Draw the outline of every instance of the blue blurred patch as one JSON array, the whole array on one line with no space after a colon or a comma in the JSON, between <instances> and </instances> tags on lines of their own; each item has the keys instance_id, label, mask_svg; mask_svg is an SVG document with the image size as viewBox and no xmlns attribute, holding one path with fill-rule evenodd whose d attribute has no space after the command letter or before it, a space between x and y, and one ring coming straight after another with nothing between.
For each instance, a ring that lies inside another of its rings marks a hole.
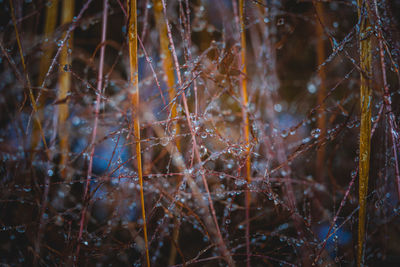
<instances>
[{"instance_id":1,"label":"blue blurred patch","mask_svg":"<svg viewBox=\"0 0 400 267\"><path fill-rule=\"evenodd\" d=\"M326 247L329 251L333 250L335 244L337 244L340 246L344 246L349 244L352 240L352 233L342 228L337 229L334 233L334 231L333 227L330 233L330 237L328 239ZM330 226L331 225L326 223L322 225L317 228L317 233L319 240L324 241L328 233Z\"/></svg>"},{"instance_id":2,"label":"blue blurred patch","mask_svg":"<svg viewBox=\"0 0 400 267\"><path fill-rule=\"evenodd\" d=\"M118 136L113 136L96 145L93 160L92 173L98 175L102 175L106 173L112 173L112 177L116 177L121 174L122 174L124 169L126 170L125 166L119 167L121 164L129 159L129 150L126 144L126 140L122 137L118 138ZM72 152L77 154L82 153L86 148L87 150L88 142L85 138L79 138L73 141L72 148L71 147Z\"/></svg>"}]
</instances>

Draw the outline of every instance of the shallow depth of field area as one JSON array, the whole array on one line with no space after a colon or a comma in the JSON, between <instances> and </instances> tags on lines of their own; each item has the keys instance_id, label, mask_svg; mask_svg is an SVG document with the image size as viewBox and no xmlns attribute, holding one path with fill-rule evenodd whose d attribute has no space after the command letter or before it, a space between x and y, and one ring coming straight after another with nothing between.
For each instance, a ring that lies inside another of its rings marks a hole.
<instances>
[{"instance_id":1,"label":"shallow depth of field area","mask_svg":"<svg viewBox=\"0 0 400 267\"><path fill-rule=\"evenodd\" d=\"M400 162L400 88L400 0L317 1L301 0L1 0L0 5L0 266L17 266L400 266Z\"/></svg>"}]
</instances>

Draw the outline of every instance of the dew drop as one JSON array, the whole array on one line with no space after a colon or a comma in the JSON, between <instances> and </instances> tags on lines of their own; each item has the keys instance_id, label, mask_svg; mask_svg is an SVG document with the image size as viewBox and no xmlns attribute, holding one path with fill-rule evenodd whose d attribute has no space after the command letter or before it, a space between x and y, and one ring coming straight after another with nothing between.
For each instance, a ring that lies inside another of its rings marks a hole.
<instances>
[{"instance_id":1,"label":"dew drop","mask_svg":"<svg viewBox=\"0 0 400 267\"><path fill-rule=\"evenodd\" d=\"M169 138L165 137L163 137L162 139L161 137L160 144L165 147L166 146L169 144Z\"/></svg>"},{"instance_id":2,"label":"dew drop","mask_svg":"<svg viewBox=\"0 0 400 267\"><path fill-rule=\"evenodd\" d=\"M207 154L208 150L207 149L203 144L200 148L200 156L203 157Z\"/></svg>"},{"instance_id":3,"label":"dew drop","mask_svg":"<svg viewBox=\"0 0 400 267\"><path fill-rule=\"evenodd\" d=\"M277 112L281 112L282 110L282 105L280 104L275 104L274 106L274 110Z\"/></svg>"},{"instance_id":4,"label":"dew drop","mask_svg":"<svg viewBox=\"0 0 400 267\"><path fill-rule=\"evenodd\" d=\"M317 90L316 86L314 85L316 84L310 83L307 85L307 89L309 93L314 94Z\"/></svg>"},{"instance_id":5,"label":"dew drop","mask_svg":"<svg viewBox=\"0 0 400 267\"><path fill-rule=\"evenodd\" d=\"M23 226L18 226L16 227L16 231L19 233L24 233L26 229L25 226L21 225Z\"/></svg>"},{"instance_id":6,"label":"dew drop","mask_svg":"<svg viewBox=\"0 0 400 267\"><path fill-rule=\"evenodd\" d=\"M246 185L246 180L242 179L236 179L235 181L235 185L239 186L240 187L244 185L245 183Z\"/></svg>"},{"instance_id":7,"label":"dew drop","mask_svg":"<svg viewBox=\"0 0 400 267\"><path fill-rule=\"evenodd\" d=\"M67 64L65 64L63 68L64 71L66 72L70 72L72 67L71 65Z\"/></svg>"},{"instance_id":8,"label":"dew drop","mask_svg":"<svg viewBox=\"0 0 400 267\"><path fill-rule=\"evenodd\" d=\"M312 137L317 138L320 136L321 132L322 131L318 128L316 128L312 130L311 133Z\"/></svg>"}]
</instances>

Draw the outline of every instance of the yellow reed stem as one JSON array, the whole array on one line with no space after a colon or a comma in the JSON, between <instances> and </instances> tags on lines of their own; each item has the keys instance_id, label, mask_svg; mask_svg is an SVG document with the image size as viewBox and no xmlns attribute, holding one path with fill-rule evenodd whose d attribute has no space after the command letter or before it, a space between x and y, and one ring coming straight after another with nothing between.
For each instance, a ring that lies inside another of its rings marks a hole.
<instances>
[{"instance_id":1,"label":"yellow reed stem","mask_svg":"<svg viewBox=\"0 0 400 267\"><path fill-rule=\"evenodd\" d=\"M363 256L363 250L365 239L365 234L366 200L368 188L369 169L370 161L370 153L371 117L372 88L370 77L369 77L372 73L372 52L371 33L372 29L366 12L362 12L364 1L358 0L358 15L361 22L359 41L360 43L360 54L361 80L360 93L361 115L360 137L359 154L359 203L360 207L359 211L358 234L358 239L357 262L358 266L362 266Z\"/></svg>"},{"instance_id":2,"label":"yellow reed stem","mask_svg":"<svg viewBox=\"0 0 400 267\"><path fill-rule=\"evenodd\" d=\"M246 54L246 41L244 21L244 5L243 0L239 0L239 18L240 22L241 44L241 64L242 72L241 85L242 101L243 109L244 133L246 149L246 178L248 183L252 182L251 181L251 168L250 147L249 138L250 134L249 125L249 119L247 110L248 106L247 80Z\"/></svg>"},{"instance_id":3,"label":"yellow reed stem","mask_svg":"<svg viewBox=\"0 0 400 267\"><path fill-rule=\"evenodd\" d=\"M239 0L239 18L240 28L241 50L241 59L240 63L242 72L241 79L242 110L243 121L244 123L243 127L245 140L246 152L246 175L247 185L249 185L251 181L251 168L250 145L249 141L250 137L249 123L248 110L247 112L248 106L247 77L246 56L246 37L244 21L244 4L243 0ZM246 217L246 253L247 255L246 264L248 267L251 265L250 258L250 218L250 209L251 195L249 190L247 190L245 195Z\"/></svg>"},{"instance_id":4,"label":"yellow reed stem","mask_svg":"<svg viewBox=\"0 0 400 267\"><path fill-rule=\"evenodd\" d=\"M159 32L160 40L160 53L162 56L162 65L168 90L169 98L170 102L172 102L176 95L175 86L175 81L173 65L172 57L171 53L169 49L169 42L167 30L163 13L163 8L161 0L154 0L154 8L156 23ZM177 111L176 104L175 102L170 105L171 117L173 120L177 115ZM173 131L177 137L178 136L180 132L179 122L174 122L173 124L174 126ZM178 137L175 142L179 151L180 151L180 141Z\"/></svg>"},{"instance_id":5,"label":"yellow reed stem","mask_svg":"<svg viewBox=\"0 0 400 267\"><path fill-rule=\"evenodd\" d=\"M156 24L158 29L160 41L160 55L161 53L163 71L165 76L164 81L167 83L170 104L171 103L175 97L176 93L175 88L175 81L173 65L172 57L171 53L169 49L169 41L168 36L167 27L165 23L165 19L163 13L163 8L161 0L154 0L154 9ZM179 152L181 151L180 142L179 137L180 129L178 121L173 121L173 132L176 137L176 146ZM177 253L176 246L172 244L170 254L169 265L174 265ZM173 242L178 245L179 229L177 221L175 219L175 226L173 232ZM171 119L177 118L177 111L176 104L175 102L170 105Z\"/></svg>"},{"instance_id":6,"label":"yellow reed stem","mask_svg":"<svg viewBox=\"0 0 400 267\"><path fill-rule=\"evenodd\" d=\"M44 31L44 35L43 54L40 61L38 81L37 82L39 86L42 84L46 74L51 62L51 58L53 54L54 50L54 45L51 44L53 43L50 39L55 29L57 21L58 0L54 0L46 5L46 14ZM39 125L35 119L34 124L31 145L32 151L36 148L40 140L40 136ZM45 95L41 92L38 102L38 117L41 122L43 118L43 110L45 99Z\"/></svg>"},{"instance_id":7,"label":"yellow reed stem","mask_svg":"<svg viewBox=\"0 0 400 267\"><path fill-rule=\"evenodd\" d=\"M68 105L68 101L66 101L58 105L58 127L59 143L61 155L60 163L61 169L61 175L64 179L67 178L67 165L69 148L68 137L68 128L66 122L69 114ZM69 49L72 49L72 34L63 47L60 54L60 67L58 99L66 99L71 86L71 75L69 71L70 66L71 62L71 57L68 52ZM74 0L63 0L62 7L62 13L61 22L63 25L72 22L74 13ZM65 37L65 32L63 35L63 40Z\"/></svg>"},{"instance_id":8,"label":"yellow reed stem","mask_svg":"<svg viewBox=\"0 0 400 267\"><path fill-rule=\"evenodd\" d=\"M54 46L49 44L54 43L50 39L52 36L56 26L57 22L58 0L50 1L50 4L46 4L46 14L44 32L44 37L43 54L40 61L39 71L38 84L41 85L44 79L50 65L53 52L54 52Z\"/></svg>"},{"instance_id":9,"label":"yellow reed stem","mask_svg":"<svg viewBox=\"0 0 400 267\"><path fill-rule=\"evenodd\" d=\"M49 157L49 152L45 138L40 120L37 113L38 110L35 98L34 97L32 90L32 88L29 77L26 67L25 60L24 60L22 47L19 35L18 29L14 12L13 1L14 0L10 0L9 2L10 4L11 14L14 27L15 30L19 53L21 58L21 62L26 79L27 84L29 92L29 95L33 109L36 122L39 129L40 134L46 151L47 156Z\"/></svg>"},{"instance_id":10,"label":"yellow reed stem","mask_svg":"<svg viewBox=\"0 0 400 267\"><path fill-rule=\"evenodd\" d=\"M137 46L137 27L136 0L127 0L128 7L129 21L128 29L130 69L131 91L130 90L132 105L132 118L134 125L134 140L136 144L137 165L139 178L140 190L141 205L142 211L143 227L145 247L146 255L146 263L148 267L150 266L149 250L148 245L147 228L145 208L143 186L143 178L142 167L140 135L139 108L140 101L139 98L138 73Z\"/></svg>"}]
</instances>

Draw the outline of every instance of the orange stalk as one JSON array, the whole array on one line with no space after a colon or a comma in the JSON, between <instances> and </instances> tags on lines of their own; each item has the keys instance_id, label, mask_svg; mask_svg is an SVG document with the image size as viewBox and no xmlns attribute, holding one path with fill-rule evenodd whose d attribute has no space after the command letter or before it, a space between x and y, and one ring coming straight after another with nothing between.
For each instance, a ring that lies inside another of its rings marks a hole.
<instances>
[{"instance_id":1,"label":"orange stalk","mask_svg":"<svg viewBox=\"0 0 400 267\"><path fill-rule=\"evenodd\" d=\"M148 267L150 266L149 250L148 245L147 229L145 208L143 186L143 174L142 167L140 135L139 108L140 101L139 97L138 76L137 42L137 27L136 0L127 0L128 7L129 21L128 29L129 49L130 69L131 91L130 90L132 105L132 118L134 125L134 139L136 146L137 164L140 188L140 193L142 213L143 225L144 238L146 255L146 263Z\"/></svg>"},{"instance_id":2,"label":"orange stalk","mask_svg":"<svg viewBox=\"0 0 400 267\"><path fill-rule=\"evenodd\" d=\"M251 168L250 145L249 139L250 135L249 125L248 108L247 76L246 57L246 36L244 22L244 0L239 0L239 18L240 28L241 50L241 59L240 64L242 72L241 79L242 110L243 122L244 123L243 128L245 141L246 151L246 172L247 188L251 181ZM250 224L249 217L251 197L249 189L247 190L245 195L246 217L246 242L247 262L247 266L250 266L250 242L249 238L250 232Z\"/></svg>"},{"instance_id":3,"label":"orange stalk","mask_svg":"<svg viewBox=\"0 0 400 267\"><path fill-rule=\"evenodd\" d=\"M68 105L68 101L64 101L66 102L61 104L58 107L58 129L59 141L61 156L60 162L61 170L61 175L64 179L67 178L67 172L68 150L69 145L68 140L68 132L67 119L69 114ZM71 86L71 75L69 71L70 66L71 62L71 57L68 52L69 49L72 49L72 34L62 48L60 56L60 67L58 99L66 99ZM63 0L62 7L62 14L61 23L64 25L72 22L74 13L74 0ZM65 32L62 38L65 38Z\"/></svg>"},{"instance_id":4,"label":"orange stalk","mask_svg":"<svg viewBox=\"0 0 400 267\"><path fill-rule=\"evenodd\" d=\"M247 78L246 55L246 41L244 21L244 5L243 0L239 0L239 18L240 22L241 42L241 67L242 75L241 82L242 104L243 108L242 109L244 125L244 133L246 149L246 178L248 183L252 182L251 181L251 169L250 148L250 144L249 140L250 135L249 124L249 119L247 110L248 106Z\"/></svg>"},{"instance_id":5,"label":"orange stalk","mask_svg":"<svg viewBox=\"0 0 400 267\"><path fill-rule=\"evenodd\" d=\"M23 54L22 46L21 43L18 30L15 16L14 12L13 1L11 0L9 2L10 4L11 14L14 27L15 30L19 53L21 58L21 62L25 76L29 92L29 95L34 113L35 119L45 148L48 158L50 158L49 152L45 138L40 120L37 113L38 109L32 90L32 88L26 66Z\"/></svg>"},{"instance_id":6,"label":"orange stalk","mask_svg":"<svg viewBox=\"0 0 400 267\"><path fill-rule=\"evenodd\" d=\"M360 56L361 78L360 94L361 114L360 136L359 155L359 203L360 207L359 211L358 234L357 265L361 266L363 262L363 250L365 239L365 226L366 208L369 172L370 159L371 111L372 89L370 77L372 69L372 49L371 36L369 33L372 29L366 11L363 11L363 0L358 0L358 15L361 22L359 41L360 45Z\"/></svg>"},{"instance_id":7,"label":"orange stalk","mask_svg":"<svg viewBox=\"0 0 400 267\"><path fill-rule=\"evenodd\" d=\"M230 253L227 248L222 236L218 223L215 210L206 177L204 173L202 173L201 177L207 197L211 214L211 216L213 219L217 236L217 244L221 251L222 255L227 262L228 266L234 266L234 262L232 257ZM199 164L202 165L202 161L196 139L196 135L192 125L192 120L190 117L190 113L188 105L186 96L184 92L181 93L185 115L190 132L193 144L193 148L194 154ZM179 86L183 86L183 82L181 77L179 63L175 47L172 36L171 28L169 25L168 19L166 15L166 1L162 0L164 17L166 22L168 37L175 66L175 70L177 75Z\"/></svg>"},{"instance_id":8,"label":"orange stalk","mask_svg":"<svg viewBox=\"0 0 400 267\"><path fill-rule=\"evenodd\" d=\"M162 12L163 8L161 0L155 0L154 8L155 14L156 24L159 32L160 44L160 53L162 56L162 65L165 77L164 81L166 82L168 89L169 99L171 103L176 96L174 72L172 57L169 48L169 42L167 28L164 17ZM171 113L171 119L176 118L177 112L176 103L172 103L170 111ZM176 120L174 123L174 132L177 137L180 134L180 129L179 124ZM176 139L176 144L179 151L180 151L180 143L179 139Z\"/></svg>"},{"instance_id":9,"label":"orange stalk","mask_svg":"<svg viewBox=\"0 0 400 267\"><path fill-rule=\"evenodd\" d=\"M38 84L41 85L43 81L48 70L49 66L51 62L51 58L54 51L54 46L50 44L52 43L50 39L55 29L57 22L58 0L50 1L50 4L46 4L46 14L44 32L44 36L43 55L40 62L39 71Z\"/></svg>"},{"instance_id":10,"label":"orange stalk","mask_svg":"<svg viewBox=\"0 0 400 267\"><path fill-rule=\"evenodd\" d=\"M172 56L169 50L169 41L168 36L167 27L165 23L165 19L163 13L163 8L161 0L154 0L154 8L156 23L158 29L160 41L160 53L162 56L162 64L164 75L164 80L167 84L170 103L174 100L176 94L175 85L174 69L173 68ZM176 146L179 152L181 152L180 141L178 136L180 132L179 121L173 121L173 132L176 137ZM172 245L170 254L169 265L174 265L177 253L176 245ZM179 222L175 221L175 226L173 232L172 242L178 243L179 231L178 223ZM170 114L172 121L177 117L177 113L176 102L170 104Z\"/></svg>"},{"instance_id":11,"label":"orange stalk","mask_svg":"<svg viewBox=\"0 0 400 267\"><path fill-rule=\"evenodd\" d=\"M40 60L38 82L39 87L43 82L44 78L50 65L52 56L54 51L54 45L49 41L55 29L57 22L58 0L52 0L49 5L46 5L46 14L44 32L44 36L43 55ZM35 122L33 131L31 145L33 151L36 148L40 140L40 135L39 126L36 120ZM43 111L45 96L39 93L40 96L38 100L38 114L39 120L43 120Z\"/></svg>"}]
</instances>

